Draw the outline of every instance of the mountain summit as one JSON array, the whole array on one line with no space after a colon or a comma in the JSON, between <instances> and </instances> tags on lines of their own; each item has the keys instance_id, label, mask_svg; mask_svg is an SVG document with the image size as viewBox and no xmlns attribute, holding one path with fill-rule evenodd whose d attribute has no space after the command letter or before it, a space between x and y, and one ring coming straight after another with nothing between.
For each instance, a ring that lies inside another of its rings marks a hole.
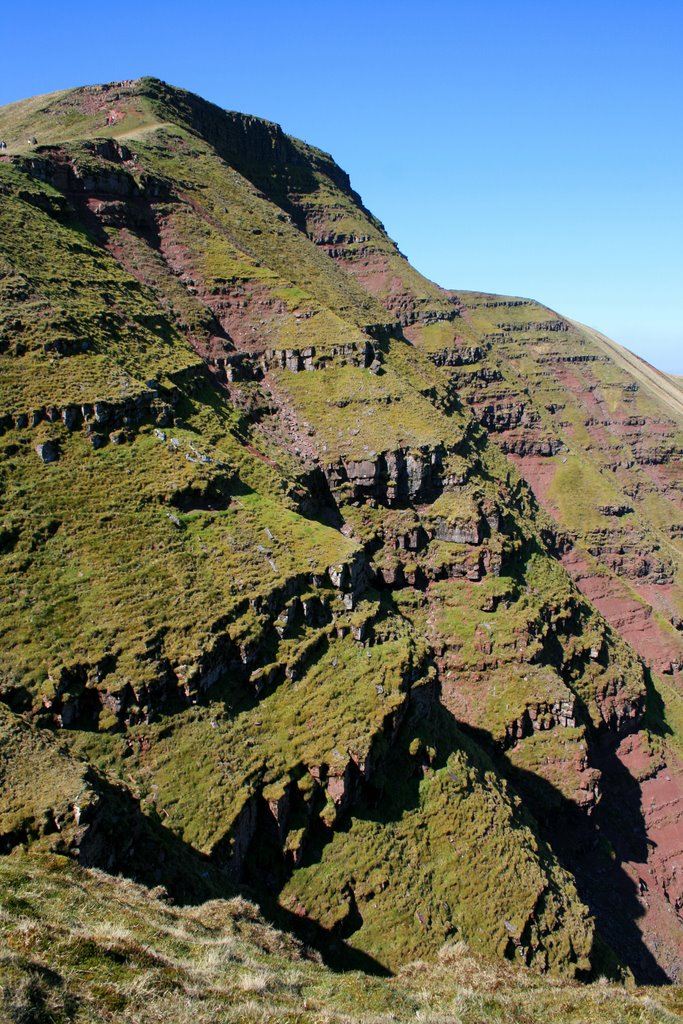
<instances>
[{"instance_id":1,"label":"mountain summit","mask_svg":"<svg viewBox=\"0 0 683 1024\"><path fill-rule=\"evenodd\" d=\"M53 93L0 109L0 389L0 568L3 599L0 652L0 851L69 857L196 903L247 888L267 916L317 949L332 966L392 972L410 960L434 961L446 942L567 978L632 977L643 983L678 980L683 946L682 749L683 739L683 393L679 384L598 333L528 299L443 289L413 269L330 156L261 119L225 111L181 89L148 78Z\"/></svg>"}]
</instances>

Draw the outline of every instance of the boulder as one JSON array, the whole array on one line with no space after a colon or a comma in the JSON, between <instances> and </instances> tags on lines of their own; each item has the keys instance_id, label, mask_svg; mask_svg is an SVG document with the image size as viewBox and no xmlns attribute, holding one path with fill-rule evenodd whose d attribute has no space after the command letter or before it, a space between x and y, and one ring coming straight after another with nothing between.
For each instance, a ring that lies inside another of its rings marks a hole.
<instances>
[{"instance_id":1,"label":"boulder","mask_svg":"<svg viewBox=\"0 0 683 1024\"><path fill-rule=\"evenodd\" d=\"M46 464L54 462L59 460L60 456L59 448L57 442L49 440L35 445L35 449L42 462Z\"/></svg>"}]
</instances>

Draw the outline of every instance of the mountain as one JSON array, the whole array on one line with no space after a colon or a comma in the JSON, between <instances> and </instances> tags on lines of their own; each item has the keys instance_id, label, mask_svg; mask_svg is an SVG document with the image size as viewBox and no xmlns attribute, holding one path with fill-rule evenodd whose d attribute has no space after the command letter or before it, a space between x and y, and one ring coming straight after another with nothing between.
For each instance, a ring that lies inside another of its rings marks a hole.
<instances>
[{"instance_id":1,"label":"mountain","mask_svg":"<svg viewBox=\"0 0 683 1024\"><path fill-rule=\"evenodd\" d=\"M52 93L0 109L0 366L1 779L0 850L27 872L75 871L55 855L159 888L179 903L196 905L245 890L270 920L320 952L329 966L383 973L458 944L475 958L503 957L534 971L584 980L602 975L649 984L679 980L683 941L682 596L683 402L679 385L607 338L530 300L442 289L413 270L330 156L253 117L227 111L152 78Z\"/></svg>"}]
</instances>

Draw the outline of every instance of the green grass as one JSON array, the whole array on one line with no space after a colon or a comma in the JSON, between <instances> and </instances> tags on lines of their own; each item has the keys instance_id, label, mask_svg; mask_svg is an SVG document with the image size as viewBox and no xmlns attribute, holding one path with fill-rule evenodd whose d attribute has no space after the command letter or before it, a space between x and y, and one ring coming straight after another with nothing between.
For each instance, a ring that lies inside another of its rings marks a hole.
<instances>
[{"instance_id":1,"label":"green grass","mask_svg":"<svg viewBox=\"0 0 683 1024\"><path fill-rule=\"evenodd\" d=\"M33 150L26 140L35 136L39 146L53 145L64 141L116 136L142 130L158 123L158 118L155 114L140 82L135 82L132 87L114 82L111 87L94 87L89 90L71 89L47 94L7 105L0 110L0 133L7 142L9 155ZM124 118L113 128L104 123L112 108L126 112Z\"/></svg>"},{"instance_id":2,"label":"green grass","mask_svg":"<svg viewBox=\"0 0 683 1024\"><path fill-rule=\"evenodd\" d=\"M659 407L664 406L668 414L673 416L679 424L683 424L683 403L677 391L671 387L668 377L622 347L598 332L583 325L577 325L588 334L592 340L606 352L619 368L625 370L629 375L643 386Z\"/></svg>"},{"instance_id":3,"label":"green grass","mask_svg":"<svg viewBox=\"0 0 683 1024\"><path fill-rule=\"evenodd\" d=\"M623 494L589 462L578 457L569 456L565 462L556 460L557 469L548 491L549 500L558 507L562 521L569 529L582 533L608 526L609 518L598 512L598 506L618 505L623 503Z\"/></svg>"},{"instance_id":4,"label":"green grass","mask_svg":"<svg viewBox=\"0 0 683 1024\"><path fill-rule=\"evenodd\" d=\"M4 272L0 281L6 300L0 308L1 361L0 412L16 414L53 403L59 405L135 397L144 387L143 381L152 377L161 382L196 367L199 361L176 329L152 301L150 296L113 258L82 233L79 224L61 224L18 195L9 194L0 211L0 266ZM54 347L64 340L75 354L63 355ZM51 192L46 186L42 193L49 199ZM6 166L1 166L0 180L5 176Z\"/></svg>"},{"instance_id":5,"label":"green grass","mask_svg":"<svg viewBox=\"0 0 683 1024\"><path fill-rule=\"evenodd\" d=\"M131 772L138 781L141 795L163 809L168 826L180 831L185 841L208 853L230 834L247 799L273 788L281 792L288 783L306 778L309 769L327 765L331 773L343 772L351 755L363 763L373 743L382 735L385 722L405 700L404 669L411 660L411 649L404 639L373 646L371 654L348 638L331 641L299 679L283 681L254 706L237 687L218 688L215 700L182 716L161 717L156 724L131 730L131 737L142 740L140 752L120 760L127 741L121 736L99 738L93 734L73 734L74 748L105 764L124 781ZM295 645L290 643L289 652L295 654ZM286 651L280 654L286 664Z\"/></svg>"},{"instance_id":6,"label":"green grass","mask_svg":"<svg viewBox=\"0 0 683 1024\"><path fill-rule=\"evenodd\" d=\"M164 177L182 177L185 193L193 198L193 214L188 233L180 228L179 235L196 253L198 271L204 269L207 281L217 278L228 280L243 273L276 289L295 287L304 295L312 297L314 306L356 327L382 321L386 316L379 304L310 242L305 235L245 178L234 170L226 171L224 163L204 141L194 138L192 160L183 157L182 140L189 137L181 129L180 142L169 140L165 133L149 136L138 147L140 156L150 168ZM205 253L204 246L207 239L210 243Z\"/></svg>"},{"instance_id":7,"label":"green grass","mask_svg":"<svg viewBox=\"0 0 683 1024\"><path fill-rule=\"evenodd\" d=\"M320 860L297 871L279 898L286 907L300 905L325 928L336 929L343 935L351 891L362 922L349 941L394 968L411 957L433 958L445 941L464 940L476 950L534 964L535 968L568 974L588 969L593 927L569 880L539 842L529 823L496 777L445 721L426 735L420 723L410 720L384 779L380 804L357 809L349 829L335 834L321 853ZM434 766L419 783L419 771L406 779L400 757L410 761L410 753L403 745L415 732L424 745L434 743ZM398 888L393 881L395 875L410 879L410 884ZM439 750L454 750L448 757Z\"/></svg>"},{"instance_id":8,"label":"green grass","mask_svg":"<svg viewBox=\"0 0 683 1024\"><path fill-rule=\"evenodd\" d=\"M386 982L359 975L330 976L241 905L173 909L123 881L83 874L65 862L12 859L2 865L25 906L19 917L0 918L8 933L6 1005L15 1018L92 1019L94 1004L120 1020L213 1019L234 1011L244 1019L339 1017L451 1014L454 1020L610 1019L615 1006L639 1020L648 1007L615 991L549 985L486 960L497 955L567 976L594 967L594 922L517 796L439 701L436 681L453 673L470 724L501 746L508 724L532 705L574 695L588 708L583 725L527 738L510 759L569 799L579 799L574 761L584 756L607 689L624 699L640 695L643 676L632 655L579 595L539 540L550 521L523 488L517 471L486 439L466 407L482 380L434 365L429 354L453 346L487 345L499 322L523 325L555 317L541 306L486 307L491 296L465 295L466 316L383 338L379 374L330 358L334 349L364 346L367 326L454 310L448 295L412 270L325 154L279 134L275 126L226 113L152 79L104 92L76 90L2 110L0 130L14 144L30 131L94 180L93 209L113 171L141 191L137 202L113 206L115 222L95 231L80 199L38 181L24 158L0 164L0 416L51 406L125 400L157 387L181 423L157 435L151 417L131 426L123 442L94 450L84 433L54 421L0 436L0 694L24 718L3 711L1 771L12 796L0 818L7 845L76 852L82 839L72 809L84 797L103 812L109 846L131 833L141 861L182 895L225 891L225 863L257 807L259 827L291 798L292 815L278 820L277 842L257 830L244 867L264 899L329 928L328 951L341 941L396 968L416 957L430 960ZM320 469L340 461L371 461L399 449L428 461L438 449L449 486L436 500L403 510L347 501L346 490L327 496ZM561 343L583 352L588 340L574 327L547 340L536 329L513 332L466 372L503 369L515 400L527 402L550 433L558 387L542 360ZM581 456L560 464L555 483L563 524L584 531L604 525L595 503L621 503L622 486L591 453L582 404L572 399L565 435ZM313 347L328 367L319 372L270 371L260 382L214 386L200 356L229 351L260 357L268 349ZM362 561L402 567L426 588L380 592L367 585L345 605L329 574ZM438 521L469 526L499 512L505 529L476 545L426 540ZM134 152L132 161L109 160L89 145L111 100L126 114L110 132ZM625 371L599 362L590 376L616 414L643 407L624 391ZM661 527L665 515L654 499L632 516L635 531ZM44 466L33 447L46 437L60 442L60 461ZM314 240L328 233L348 236L335 260ZM367 776L341 807L339 778ZM58 980L40 973L51 933ZM404 550L404 537L419 527L419 550ZM680 732L675 701L666 700L667 720ZM242 952L219 963L223 943ZM515 985L541 994L522 1003Z\"/></svg>"},{"instance_id":9,"label":"green grass","mask_svg":"<svg viewBox=\"0 0 683 1024\"><path fill-rule=\"evenodd\" d=\"M655 690L662 703L661 716L651 723L652 731L656 734L665 736L679 754L683 754L683 697L679 691L667 681L660 677L655 677L653 684Z\"/></svg>"},{"instance_id":10,"label":"green grass","mask_svg":"<svg viewBox=\"0 0 683 1024\"><path fill-rule=\"evenodd\" d=\"M168 658L173 665L191 664L215 644L215 623L233 621L246 596L253 600L301 574L325 573L328 565L345 561L355 551L354 545L330 528L299 516L273 497L220 481L225 471L186 460L196 439L186 431L173 432L180 446L177 451L146 430L131 444L92 451L83 439L62 432L62 460L44 468L30 448L31 438L24 433L22 458L9 458L4 465L8 523L17 524L21 539L4 559L4 570L11 578L2 626L5 670L17 678L40 680L62 663L93 665L107 655L116 657L120 679L156 674L158 658ZM178 512L177 502L198 500L214 478L228 505L223 511ZM201 445L222 463L231 463L235 445L226 438L218 449ZM167 518L179 512L181 530ZM49 535L36 544L43 522Z\"/></svg>"},{"instance_id":11,"label":"green grass","mask_svg":"<svg viewBox=\"0 0 683 1024\"><path fill-rule=\"evenodd\" d=\"M378 454L403 448L408 450L445 444L454 447L463 439L459 423L447 419L401 374L392 370L390 363L387 372L376 377L357 367L329 368L320 379L311 380L309 374L295 374L279 370L277 377L280 386L292 400L304 421L314 424L324 458L331 463L340 457L353 460L373 459Z\"/></svg>"},{"instance_id":12,"label":"green grass","mask_svg":"<svg viewBox=\"0 0 683 1024\"><path fill-rule=\"evenodd\" d=\"M620 698L635 698L644 692L643 673L626 644L618 638L576 590L560 567L544 558L534 556L519 567L516 576L487 577L481 584L450 580L433 585L431 592L435 636L447 643L447 675L466 673L460 687L467 696L470 720L499 739L504 738L506 727L523 713L527 706L567 699L572 691L579 699L593 723L600 724L602 695L613 679L619 679ZM606 667L590 656L593 649L600 651L607 647L611 660Z\"/></svg>"},{"instance_id":13,"label":"green grass","mask_svg":"<svg viewBox=\"0 0 683 1024\"><path fill-rule=\"evenodd\" d=\"M627 989L609 984L582 986L566 981L541 979L531 973L481 957L460 940L443 945L438 963L413 962L389 980L354 972L338 974L327 969L289 937L267 925L253 905L241 898L214 901L197 907L176 908L130 882L78 868L62 858L22 857L0 859L0 931L4 940L0 963L2 1012L5 1019L63 1024L106 1019L118 1024L203 1023L227 1018L240 1024L258 1021L377 1022L424 1020L430 1023L473 1024L492 1019L503 1024L534 1024L549 1020L564 1024L588 1020L601 1024L669 1024L680 1019L680 993L671 989Z\"/></svg>"}]
</instances>

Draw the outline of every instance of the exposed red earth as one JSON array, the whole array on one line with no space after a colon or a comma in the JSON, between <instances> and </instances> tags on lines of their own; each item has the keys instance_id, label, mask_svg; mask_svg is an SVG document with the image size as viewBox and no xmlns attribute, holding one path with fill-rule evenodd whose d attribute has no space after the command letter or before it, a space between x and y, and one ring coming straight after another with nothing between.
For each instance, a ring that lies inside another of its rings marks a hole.
<instances>
[{"instance_id":1,"label":"exposed red earth","mask_svg":"<svg viewBox=\"0 0 683 1024\"><path fill-rule=\"evenodd\" d=\"M609 834L621 864L632 883L641 911L637 926L653 956L665 969L672 980L680 982L683 978L683 940L681 936L681 914L683 904L683 765L678 757L669 750L664 763L660 754L647 749L641 734L634 734L623 740L616 753L627 779L638 787L642 821L633 820L630 836L625 828Z\"/></svg>"},{"instance_id":2,"label":"exposed red earth","mask_svg":"<svg viewBox=\"0 0 683 1024\"><path fill-rule=\"evenodd\" d=\"M653 605L635 597L630 586L618 577L594 573L578 549L574 548L562 557L562 563L582 591L604 616L607 620L633 647L648 665L658 672L677 675L681 672L680 655L680 643L660 626L655 616ZM652 597L658 601L664 596L656 592Z\"/></svg>"}]
</instances>

